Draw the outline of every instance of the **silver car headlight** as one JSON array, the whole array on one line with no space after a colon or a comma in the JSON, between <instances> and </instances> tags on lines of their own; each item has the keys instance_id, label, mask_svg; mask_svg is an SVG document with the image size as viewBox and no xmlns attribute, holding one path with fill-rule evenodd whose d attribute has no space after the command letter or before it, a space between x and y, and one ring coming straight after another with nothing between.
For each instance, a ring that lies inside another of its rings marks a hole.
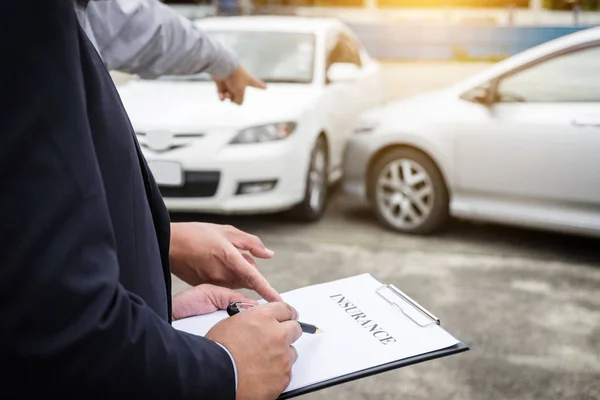
<instances>
[{"instance_id":1,"label":"silver car headlight","mask_svg":"<svg viewBox=\"0 0 600 400\"><path fill-rule=\"evenodd\" d=\"M284 122L280 123L276 123L252 127L240 131L229 144L239 144L260 143L284 139L293 133L296 127L296 123L292 122Z\"/></svg>"}]
</instances>

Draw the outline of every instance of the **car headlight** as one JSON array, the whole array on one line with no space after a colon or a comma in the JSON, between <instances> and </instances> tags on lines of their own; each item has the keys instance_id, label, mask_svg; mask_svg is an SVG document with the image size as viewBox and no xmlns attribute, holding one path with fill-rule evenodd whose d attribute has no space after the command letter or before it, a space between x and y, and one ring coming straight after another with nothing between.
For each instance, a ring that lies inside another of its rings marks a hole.
<instances>
[{"instance_id":1,"label":"car headlight","mask_svg":"<svg viewBox=\"0 0 600 400\"><path fill-rule=\"evenodd\" d=\"M296 129L296 123L292 122L284 122L282 123L277 123L258 126L245 129L239 132L230 143L233 144L237 144L258 143L279 140L286 138Z\"/></svg>"}]
</instances>

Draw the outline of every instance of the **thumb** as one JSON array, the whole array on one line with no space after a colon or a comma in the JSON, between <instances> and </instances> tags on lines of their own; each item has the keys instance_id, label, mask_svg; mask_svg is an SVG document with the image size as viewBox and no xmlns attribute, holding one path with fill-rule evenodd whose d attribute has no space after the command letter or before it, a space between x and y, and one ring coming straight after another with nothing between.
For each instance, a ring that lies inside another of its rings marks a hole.
<instances>
[{"instance_id":1,"label":"thumb","mask_svg":"<svg viewBox=\"0 0 600 400\"><path fill-rule=\"evenodd\" d=\"M241 302L255 305L259 304L255 301L234 290L227 288L217 286L213 285L204 285L203 289L213 304L216 308L222 310L226 309L228 305L232 302Z\"/></svg>"},{"instance_id":2,"label":"thumb","mask_svg":"<svg viewBox=\"0 0 600 400\"><path fill-rule=\"evenodd\" d=\"M242 250L250 251L253 256L265 259L273 258L274 252L266 247L262 241L259 237L240 230L235 228L228 236L231 242L237 249Z\"/></svg>"},{"instance_id":3,"label":"thumb","mask_svg":"<svg viewBox=\"0 0 600 400\"><path fill-rule=\"evenodd\" d=\"M224 82L219 80L215 80L215 82L218 94L221 101L225 100L227 92L226 86Z\"/></svg>"}]
</instances>

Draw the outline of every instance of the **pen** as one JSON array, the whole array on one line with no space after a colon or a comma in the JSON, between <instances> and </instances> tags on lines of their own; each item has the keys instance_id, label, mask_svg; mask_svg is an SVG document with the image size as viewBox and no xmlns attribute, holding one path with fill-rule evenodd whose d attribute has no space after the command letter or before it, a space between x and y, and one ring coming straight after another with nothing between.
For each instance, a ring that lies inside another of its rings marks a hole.
<instances>
[{"instance_id":1,"label":"pen","mask_svg":"<svg viewBox=\"0 0 600 400\"><path fill-rule=\"evenodd\" d=\"M303 332L306 333L313 334L322 332L322 330L314 325L309 324L298 321L301 327Z\"/></svg>"},{"instance_id":2,"label":"pen","mask_svg":"<svg viewBox=\"0 0 600 400\"><path fill-rule=\"evenodd\" d=\"M240 308L247 308L254 307L254 305L246 303L240 302L233 302L228 305L226 310L228 315L232 316L240 312ZM299 325L300 325L303 332L310 334L314 334L322 332L322 330L314 325L313 325L298 321Z\"/></svg>"}]
</instances>

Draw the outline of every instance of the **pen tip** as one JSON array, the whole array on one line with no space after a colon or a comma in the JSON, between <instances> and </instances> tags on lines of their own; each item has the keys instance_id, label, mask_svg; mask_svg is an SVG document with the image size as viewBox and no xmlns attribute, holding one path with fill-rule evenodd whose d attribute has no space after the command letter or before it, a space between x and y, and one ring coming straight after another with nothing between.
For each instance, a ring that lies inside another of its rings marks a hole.
<instances>
[{"instance_id":1,"label":"pen tip","mask_svg":"<svg viewBox=\"0 0 600 400\"><path fill-rule=\"evenodd\" d=\"M318 333L322 333L323 331L319 328L317 328L315 333L318 334Z\"/></svg>"}]
</instances>

